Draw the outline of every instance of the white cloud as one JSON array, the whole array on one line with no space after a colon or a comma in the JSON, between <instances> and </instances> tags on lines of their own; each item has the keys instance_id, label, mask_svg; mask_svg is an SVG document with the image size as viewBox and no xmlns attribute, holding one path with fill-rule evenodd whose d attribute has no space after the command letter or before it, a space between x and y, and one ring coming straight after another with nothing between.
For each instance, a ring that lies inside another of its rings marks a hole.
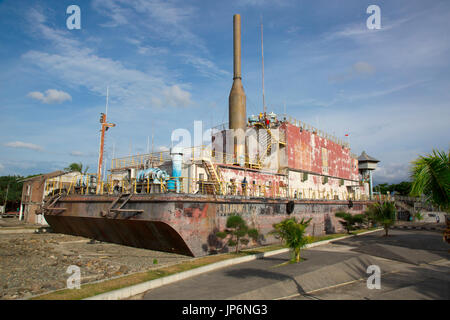
<instances>
[{"instance_id":1,"label":"white cloud","mask_svg":"<svg viewBox=\"0 0 450 320\"><path fill-rule=\"evenodd\" d=\"M371 74L375 72L375 67L374 67L371 65L369 63L360 61L361 62L356 62L352 67L352 68L356 73L361 74Z\"/></svg>"},{"instance_id":2,"label":"white cloud","mask_svg":"<svg viewBox=\"0 0 450 320\"><path fill-rule=\"evenodd\" d=\"M187 106L192 103L191 102L191 94L188 92L181 89L178 85L174 85L174 86L169 87L164 90L164 93L166 104L170 106L183 106L183 107Z\"/></svg>"},{"instance_id":3,"label":"white cloud","mask_svg":"<svg viewBox=\"0 0 450 320\"><path fill-rule=\"evenodd\" d=\"M21 148L34 150L38 151L42 151L43 149L44 148L40 146L35 144L23 142L21 141L15 141L13 142L9 142L4 144L5 146L15 148Z\"/></svg>"},{"instance_id":4,"label":"white cloud","mask_svg":"<svg viewBox=\"0 0 450 320\"><path fill-rule=\"evenodd\" d=\"M329 81L334 82L340 82L356 78L357 77L362 77L372 75L375 71L375 67L368 63L363 61L360 61L353 64L350 69L343 73L329 76Z\"/></svg>"},{"instance_id":5,"label":"white cloud","mask_svg":"<svg viewBox=\"0 0 450 320\"><path fill-rule=\"evenodd\" d=\"M195 16L196 8L189 6L184 2L178 1L148 0L94 0L92 6L97 11L111 20L102 26L107 27L116 27L124 25L133 25L137 33L144 31L145 36L165 40L177 44L182 44L199 48L206 51L203 41L190 30L191 23Z\"/></svg>"},{"instance_id":6,"label":"white cloud","mask_svg":"<svg viewBox=\"0 0 450 320\"><path fill-rule=\"evenodd\" d=\"M35 30L42 31L39 35L52 42L57 53L50 53L30 50L22 56L25 60L37 65L48 74L58 78L73 86L83 86L95 94L105 95L105 79L107 79L109 86L110 101L121 103L129 109L140 109L153 107L152 102L159 102L156 106L188 106L191 102L191 94L184 90L183 86L166 79L158 72L142 71L126 67L119 61L98 56L90 49L83 46L80 42L72 40L66 41L64 32L51 29L43 23L34 23ZM38 93L32 93L33 98L42 100L51 98L42 96ZM40 14L34 13L40 17L37 21L45 21Z\"/></svg>"},{"instance_id":7,"label":"white cloud","mask_svg":"<svg viewBox=\"0 0 450 320\"><path fill-rule=\"evenodd\" d=\"M1 171L5 168L4 165L3 166L0 162L0 171Z\"/></svg>"},{"instance_id":8,"label":"white cloud","mask_svg":"<svg viewBox=\"0 0 450 320\"><path fill-rule=\"evenodd\" d=\"M73 156L84 156L85 154L83 152L79 151L74 151L70 152L70 155Z\"/></svg>"},{"instance_id":9,"label":"white cloud","mask_svg":"<svg viewBox=\"0 0 450 320\"><path fill-rule=\"evenodd\" d=\"M136 39L132 38L127 38L124 40L136 46L137 50L138 53L142 55L150 55L148 56L155 55L165 55L169 53L169 49L164 47L157 47L148 45L144 45L141 40Z\"/></svg>"},{"instance_id":10,"label":"white cloud","mask_svg":"<svg viewBox=\"0 0 450 320\"><path fill-rule=\"evenodd\" d=\"M71 101L72 97L68 93L54 89L48 89L50 90L46 90L44 94L38 91L30 92L28 95L28 97L41 101L43 103L48 104L61 103L65 101Z\"/></svg>"},{"instance_id":11,"label":"white cloud","mask_svg":"<svg viewBox=\"0 0 450 320\"><path fill-rule=\"evenodd\" d=\"M185 54L179 55L185 59L185 63L192 65L199 73L207 77L212 78L217 78L223 76L229 76L232 74L229 72L221 69L214 64L211 60L204 58L196 56Z\"/></svg>"},{"instance_id":12,"label":"white cloud","mask_svg":"<svg viewBox=\"0 0 450 320\"><path fill-rule=\"evenodd\" d=\"M405 163L390 163L383 165L379 165L373 174L374 183L378 184L379 183L398 183L402 181L406 181L410 180L409 172L410 168L409 164Z\"/></svg>"},{"instance_id":13,"label":"white cloud","mask_svg":"<svg viewBox=\"0 0 450 320\"><path fill-rule=\"evenodd\" d=\"M268 5L281 6L285 6L287 5L292 1L288 0L279 0L275 1L267 0L238 0L237 3L238 5L245 6L264 6Z\"/></svg>"}]
</instances>

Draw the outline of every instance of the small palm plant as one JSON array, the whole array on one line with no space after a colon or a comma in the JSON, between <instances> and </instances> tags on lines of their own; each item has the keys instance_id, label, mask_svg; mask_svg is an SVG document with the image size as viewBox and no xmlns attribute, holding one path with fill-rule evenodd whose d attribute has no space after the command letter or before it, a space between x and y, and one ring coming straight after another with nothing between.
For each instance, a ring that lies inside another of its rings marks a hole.
<instances>
[{"instance_id":1,"label":"small palm plant","mask_svg":"<svg viewBox=\"0 0 450 320\"><path fill-rule=\"evenodd\" d=\"M236 253L240 252L239 251L239 244L241 243L245 245L249 243L249 237L255 241L259 238L259 233L257 229L250 229L247 225L246 221L238 215L232 215L227 218L226 227L227 229L223 232L217 232L216 236L222 239L229 238L227 245L231 246L235 246Z\"/></svg>"},{"instance_id":2,"label":"small palm plant","mask_svg":"<svg viewBox=\"0 0 450 320\"><path fill-rule=\"evenodd\" d=\"M420 221L424 219L424 217L422 213L421 212L417 212L414 216L415 220Z\"/></svg>"},{"instance_id":3,"label":"small palm plant","mask_svg":"<svg viewBox=\"0 0 450 320\"><path fill-rule=\"evenodd\" d=\"M385 236L388 236L388 231L390 227L391 226L395 223L397 212L394 202L385 201L383 202L378 202L371 205L375 219L378 222L382 225L385 231Z\"/></svg>"},{"instance_id":4,"label":"small palm plant","mask_svg":"<svg viewBox=\"0 0 450 320\"><path fill-rule=\"evenodd\" d=\"M300 262L301 258L300 255L300 251L306 244L310 242L310 238L305 235L305 231L309 224L312 219L305 220L304 218L298 223L294 217L283 220L279 223L273 225L274 229L270 233L274 235L277 238L282 240L288 247L292 249L293 256L291 260L293 262Z\"/></svg>"},{"instance_id":5,"label":"small palm plant","mask_svg":"<svg viewBox=\"0 0 450 320\"><path fill-rule=\"evenodd\" d=\"M376 226L377 221L376 220L376 215L375 208L372 206L368 206L365 212L364 213L364 222L367 226L369 228Z\"/></svg>"},{"instance_id":6,"label":"small palm plant","mask_svg":"<svg viewBox=\"0 0 450 320\"><path fill-rule=\"evenodd\" d=\"M349 213L341 211L340 212L336 212L335 216L342 219L340 222L344 227L349 235L351 231L356 229L356 225L359 224L363 223L364 219L364 215L360 214L357 214L353 215Z\"/></svg>"}]
</instances>

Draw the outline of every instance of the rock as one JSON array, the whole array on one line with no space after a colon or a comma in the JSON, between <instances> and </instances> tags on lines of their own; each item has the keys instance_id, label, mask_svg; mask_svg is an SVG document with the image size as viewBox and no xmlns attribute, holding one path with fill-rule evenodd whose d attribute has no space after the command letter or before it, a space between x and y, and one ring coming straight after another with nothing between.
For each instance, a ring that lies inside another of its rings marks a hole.
<instances>
[{"instance_id":1,"label":"rock","mask_svg":"<svg viewBox=\"0 0 450 320\"><path fill-rule=\"evenodd\" d=\"M128 273L129 272L129 268L127 266L123 265L119 268L118 272L120 272L124 274L124 273Z\"/></svg>"},{"instance_id":2,"label":"rock","mask_svg":"<svg viewBox=\"0 0 450 320\"><path fill-rule=\"evenodd\" d=\"M31 291L37 291L41 290L43 286L39 284L35 283L34 283L31 288Z\"/></svg>"}]
</instances>

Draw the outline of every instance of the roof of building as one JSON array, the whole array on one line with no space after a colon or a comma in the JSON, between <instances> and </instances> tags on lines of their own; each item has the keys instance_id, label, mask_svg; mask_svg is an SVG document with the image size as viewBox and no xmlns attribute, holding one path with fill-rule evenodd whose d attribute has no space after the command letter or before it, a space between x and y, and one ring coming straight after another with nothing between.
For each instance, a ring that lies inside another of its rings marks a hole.
<instances>
[{"instance_id":1,"label":"roof of building","mask_svg":"<svg viewBox=\"0 0 450 320\"><path fill-rule=\"evenodd\" d=\"M20 180L20 182L32 181L33 180L40 179L44 179L44 180L62 175L66 173L67 172L60 170L59 170L45 174L43 174Z\"/></svg>"},{"instance_id":2,"label":"roof of building","mask_svg":"<svg viewBox=\"0 0 450 320\"><path fill-rule=\"evenodd\" d=\"M380 162L380 161L368 155L367 154L364 150L358 158L358 161L361 162Z\"/></svg>"}]
</instances>

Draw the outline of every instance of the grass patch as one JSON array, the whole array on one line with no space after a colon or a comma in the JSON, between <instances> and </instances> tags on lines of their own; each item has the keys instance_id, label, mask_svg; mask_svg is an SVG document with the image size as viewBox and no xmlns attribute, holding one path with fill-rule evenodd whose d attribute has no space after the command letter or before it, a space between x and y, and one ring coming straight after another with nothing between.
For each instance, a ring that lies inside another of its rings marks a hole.
<instances>
[{"instance_id":1,"label":"grass patch","mask_svg":"<svg viewBox=\"0 0 450 320\"><path fill-rule=\"evenodd\" d=\"M344 233L338 233L336 234L330 234L322 236L318 236L312 237L312 241L309 243L313 243L316 242L329 240L338 238L346 236L348 236L348 234Z\"/></svg>"}]
</instances>

